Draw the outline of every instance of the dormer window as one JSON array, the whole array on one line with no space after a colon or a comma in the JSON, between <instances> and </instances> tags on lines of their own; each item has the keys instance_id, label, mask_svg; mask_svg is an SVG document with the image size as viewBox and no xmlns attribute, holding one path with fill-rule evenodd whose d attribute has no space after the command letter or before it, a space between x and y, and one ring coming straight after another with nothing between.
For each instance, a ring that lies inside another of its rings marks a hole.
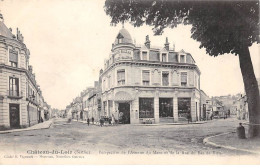
<instances>
[{"instance_id":1,"label":"dormer window","mask_svg":"<svg viewBox=\"0 0 260 168\"><path fill-rule=\"evenodd\" d=\"M146 51L142 51L142 60L148 60L148 52Z\"/></svg>"},{"instance_id":2,"label":"dormer window","mask_svg":"<svg viewBox=\"0 0 260 168\"><path fill-rule=\"evenodd\" d=\"M162 55L162 62L167 62L167 55L168 54L164 53Z\"/></svg>"},{"instance_id":3,"label":"dormer window","mask_svg":"<svg viewBox=\"0 0 260 168\"><path fill-rule=\"evenodd\" d=\"M122 43L122 38L119 38L118 41L118 43Z\"/></svg>"},{"instance_id":4,"label":"dormer window","mask_svg":"<svg viewBox=\"0 0 260 168\"><path fill-rule=\"evenodd\" d=\"M185 63L185 55L180 55L180 63Z\"/></svg>"}]
</instances>

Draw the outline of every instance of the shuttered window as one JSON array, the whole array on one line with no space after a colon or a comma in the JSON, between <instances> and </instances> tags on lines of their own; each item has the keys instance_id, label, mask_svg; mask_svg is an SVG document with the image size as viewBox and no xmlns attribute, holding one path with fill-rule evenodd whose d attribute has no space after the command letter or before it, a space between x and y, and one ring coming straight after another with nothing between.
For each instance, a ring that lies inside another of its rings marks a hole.
<instances>
[{"instance_id":1,"label":"shuttered window","mask_svg":"<svg viewBox=\"0 0 260 168\"><path fill-rule=\"evenodd\" d=\"M187 72L181 72L181 86L187 86Z\"/></svg>"},{"instance_id":2,"label":"shuttered window","mask_svg":"<svg viewBox=\"0 0 260 168\"><path fill-rule=\"evenodd\" d=\"M118 85L124 85L125 83L125 71L123 68L122 70L118 70L117 73L117 79Z\"/></svg>"},{"instance_id":3,"label":"shuttered window","mask_svg":"<svg viewBox=\"0 0 260 168\"><path fill-rule=\"evenodd\" d=\"M149 85L150 83L150 71L146 70L144 70L143 69L142 74L143 85Z\"/></svg>"}]
</instances>

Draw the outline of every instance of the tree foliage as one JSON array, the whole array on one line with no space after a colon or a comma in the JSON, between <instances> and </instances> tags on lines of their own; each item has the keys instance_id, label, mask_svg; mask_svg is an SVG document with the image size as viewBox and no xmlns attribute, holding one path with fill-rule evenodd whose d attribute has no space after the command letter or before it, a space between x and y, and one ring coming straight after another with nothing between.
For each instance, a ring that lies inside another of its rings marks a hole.
<instances>
[{"instance_id":1,"label":"tree foliage","mask_svg":"<svg viewBox=\"0 0 260 168\"><path fill-rule=\"evenodd\" d=\"M135 26L139 27L145 24L153 26L153 30L156 36L162 34L164 29L168 27L173 28L180 24L192 24L191 34L192 32L192 38L200 42L200 48L205 47L208 54L215 56L226 53L230 53L239 54L240 47L250 46L255 42L259 41L259 1L209 1L211 0L203 1L189 1L187 0L181 1L159 0L149 1L127 0L106 0L105 5L105 13L110 16L112 24L117 24L121 22L129 22Z\"/></svg>"}]
</instances>

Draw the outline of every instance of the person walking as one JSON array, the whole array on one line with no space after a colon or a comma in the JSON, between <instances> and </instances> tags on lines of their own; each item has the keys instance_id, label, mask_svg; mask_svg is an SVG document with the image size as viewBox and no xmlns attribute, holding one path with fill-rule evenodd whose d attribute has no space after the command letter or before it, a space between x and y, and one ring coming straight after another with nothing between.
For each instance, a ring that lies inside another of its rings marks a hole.
<instances>
[{"instance_id":1,"label":"person walking","mask_svg":"<svg viewBox=\"0 0 260 168\"><path fill-rule=\"evenodd\" d=\"M92 117L92 124L94 124L94 117Z\"/></svg>"},{"instance_id":2,"label":"person walking","mask_svg":"<svg viewBox=\"0 0 260 168\"><path fill-rule=\"evenodd\" d=\"M91 119L87 118L87 123L89 127L90 120Z\"/></svg>"},{"instance_id":3,"label":"person walking","mask_svg":"<svg viewBox=\"0 0 260 168\"><path fill-rule=\"evenodd\" d=\"M190 121L191 123L191 114L189 112L187 115L188 125L189 123Z\"/></svg>"}]
</instances>

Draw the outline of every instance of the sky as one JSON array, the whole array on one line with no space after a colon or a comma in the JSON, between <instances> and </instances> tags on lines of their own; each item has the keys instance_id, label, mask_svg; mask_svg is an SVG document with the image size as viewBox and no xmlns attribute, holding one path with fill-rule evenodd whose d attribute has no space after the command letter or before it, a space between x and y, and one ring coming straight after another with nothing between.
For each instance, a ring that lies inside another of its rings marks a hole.
<instances>
[{"instance_id":1,"label":"sky","mask_svg":"<svg viewBox=\"0 0 260 168\"><path fill-rule=\"evenodd\" d=\"M23 35L26 45L30 51L30 62L36 75L36 79L42 90L45 101L54 108L64 109L81 91L90 86L94 86L94 81L98 79L100 69L103 68L104 60L108 58L113 43L117 34L123 25L110 26L110 17L104 13L104 0L7 0L0 0L0 10L3 15L6 26L13 29L15 35L17 26ZM145 36L149 35L152 45L163 47L167 36L171 47L175 43L176 52L182 49L187 52L191 53L197 64L201 72L201 89L205 91L208 96L216 96L240 93L244 93L244 87L240 69L238 56L227 54L216 57L209 56L203 48L199 49L200 43L190 38L191 34L190 32L191 26L180 25L174 29L165 29L164 33L160 36L153 36L152 26L144 26L135 28L131 25L126 23L124 27L128 30L136 44L143 44L145 40ZM260 71L259 44L254 44L249 48L256 77L260 79Z\"/></svg>"}]
</instances>

